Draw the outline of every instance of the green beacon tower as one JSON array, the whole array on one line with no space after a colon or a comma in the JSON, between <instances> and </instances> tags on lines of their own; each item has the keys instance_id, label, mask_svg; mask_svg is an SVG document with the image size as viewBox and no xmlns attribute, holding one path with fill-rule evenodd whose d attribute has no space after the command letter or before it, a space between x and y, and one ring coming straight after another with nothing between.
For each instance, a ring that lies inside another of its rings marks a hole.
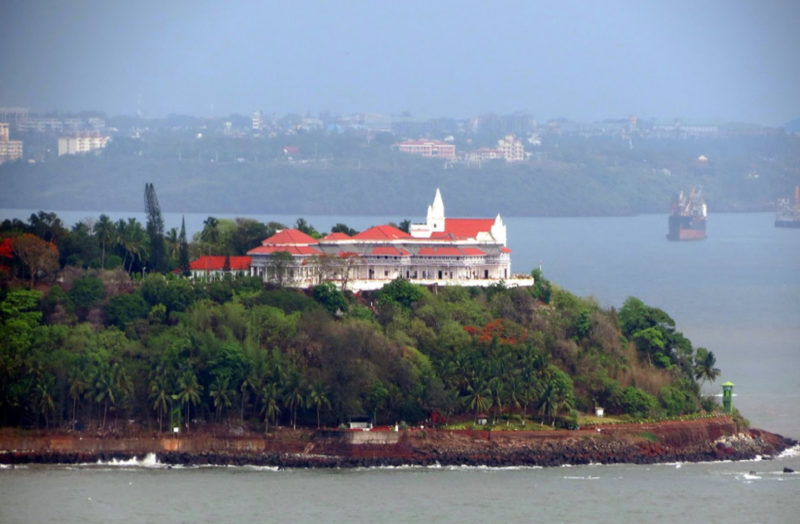
<instances>
[{"instance_id":1,"label":"green beacon tower","mask_svg":"<svg viewBox=\"0 0 800 524\"><path fill-rule=\"evenodd\" d=\"M722 399L723 409L725 413L732 414L733 407L732 400L732 391L734 384L729 381L722 384L722 388L723 390L722 395Z\"/></svg>"}]
</instances>

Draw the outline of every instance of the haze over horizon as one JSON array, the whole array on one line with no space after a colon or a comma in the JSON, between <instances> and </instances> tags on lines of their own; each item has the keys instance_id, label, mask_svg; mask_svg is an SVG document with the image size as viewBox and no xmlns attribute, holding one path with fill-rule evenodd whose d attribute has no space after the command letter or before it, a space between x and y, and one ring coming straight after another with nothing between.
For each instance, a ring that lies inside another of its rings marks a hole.
<instances>
[{"instance_id":1,"label":"haze over horizon","mask_svg":"<svg viewBox=\"0 0 800 524\"><path fill-rule=\"evenodd\" d=\"M409 113L417 118L456 117L523 111L541 120L560 117L585 121L628 116L739 121L778 126L800 115L800 61L795 57L800 44L800 2L678 1L654 4L624 0L501 2L487 4L471 1L378 3L364 2L220 2L189 1L120 3L99 1L63 2L7 0L0 5L0 106L23 106L35 111L99 110L111 115L124 114L159 117L174 113L216 117L262 110L268 113Z\"/></svg>"}]
</instances>

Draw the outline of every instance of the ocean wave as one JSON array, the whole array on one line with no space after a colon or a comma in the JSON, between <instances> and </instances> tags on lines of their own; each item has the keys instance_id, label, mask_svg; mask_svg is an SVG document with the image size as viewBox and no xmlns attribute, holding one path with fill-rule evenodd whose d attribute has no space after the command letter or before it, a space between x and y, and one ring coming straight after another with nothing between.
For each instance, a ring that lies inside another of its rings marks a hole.
<instances>
[{"instance_id":1,"label":"ocean wave","mask_svg":"<svg viewBox=\"0 0 800 524\"><path fill-rule=\"evenodd\" d=\"M780 459L800 457L800 444L795 445L795 446L788 448L782 452L776 457Z\"/></svg>"},{"instance_id":2,"label":"ocean wave","mask_svg":"<svg viewBox=\"0 0 800 524\"><path fill-rule=\"evenodd\" d=\"M167 468L171 466L169 464L165 464L159 461L155 453L149 453L142 459L136 457L129 459L112 459L108 461L99 460L91 465L101 466L122 467L145 468Z\"/></svg>"}]
</instances>

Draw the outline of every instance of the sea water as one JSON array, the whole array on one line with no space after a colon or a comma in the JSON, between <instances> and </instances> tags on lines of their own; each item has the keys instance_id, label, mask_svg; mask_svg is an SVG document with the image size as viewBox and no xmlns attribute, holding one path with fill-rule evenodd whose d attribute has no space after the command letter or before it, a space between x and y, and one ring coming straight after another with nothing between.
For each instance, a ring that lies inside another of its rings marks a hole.
<instances>
[{"instance_id":1,"label":"sea water","mask_svg":"<svg viewBox=\"0 0 800 524\"><path fill-rule=\"evenodd\" d=\"M690 464L587 466L556 468L384 468L361 470L280 470L248 467L168 468L151 457L137 462L75 466L33 466L0 469L0 522L225 522L229 521L336 522L392 520L399 522L451 522L455 521L560 522L795 522L800 511L800 473L783 473L784 467L800 472L800 452L795 448L775 460ZM580 296L593 296L601 306L619 308L629 295L666 311L693 344L713 350L722 373L716 383L704 386L708 394L716 393L722 381L734 381L734 404L755 426L800 439L800 230L774 228L772 214L714 214L709 217L707 240L699 242L667 242L666 214L618 218L506 218L514 272L527 273L540 266L547 279ZM305 217L321 231L340 221L359 230L402 217ZM92 212L57 213L67 225L100 214ZM199 231L205 216L187 215L187 231ZM31 213L0 209L0 218L27 218ZM165 214L166 227L180 226L180 215ZM292 224L295 217L253 216Z\"/></svg>"},{"instance_id":2,"label":"sea water","mask_svg":"<svg viewBox=\"0 0 800 524\"><path fill-rule=\"evenodd\" d=\"M539 468L410 467L345 470L281 470L241 467L170 468L90 465L80 466L30 466L22 469L0 470L0 522L82 522L91 523L138 522L275 522L307 523L330 522L662 522L794 522L799 509L800 475L783 473L784 464L798 464L796 457L777 460L717 463L683 463L642 466L621 465Z\"/></svg>"}]
</instances>

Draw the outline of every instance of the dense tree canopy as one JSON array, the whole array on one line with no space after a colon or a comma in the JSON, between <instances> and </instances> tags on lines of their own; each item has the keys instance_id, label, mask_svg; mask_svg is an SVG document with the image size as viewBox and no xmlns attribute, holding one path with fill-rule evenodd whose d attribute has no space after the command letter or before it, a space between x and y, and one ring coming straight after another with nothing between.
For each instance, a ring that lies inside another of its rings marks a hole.
<instances>
[{"instance_id":1,"label":"dense tree canopy","mask_svg":"<svg viewBox=\"0 0 800 524\"><path fill-rule=\"evenodd\" d=\"M6 425L108 428L125 419L162 431L168 424L237 423L266 430L275 425L337 425L353 416L368 415L378 423L488 419L491 424L514 418L564 426L576 425L576 415L602 405L607 413L640 418L695 413L702 405L698 384L718 377L715 355L703 347L695 350L666 313L631 296L616 313L559 288L535 270L536 287L511 289L499 284L483 289L454 287L428 289L398 278L378 291L353 294L324 281L307 292L264 285L259 278L243 277L200 282L184 278L179 272L137 272L147 257L147 233L134 219L62 228L56 216L32 216L32 223L6 222L0 229L4 270L0 272L0 423ZM247 220L226 223L210 216L198 242L220 247L238 231L263 230ZM47 263L20 254L19 242L38 246ZM72 251L68 257L59 265L58 245ZM177 270L179 254L176 249L171 264Z\"/></svg>"}]
</instances>

